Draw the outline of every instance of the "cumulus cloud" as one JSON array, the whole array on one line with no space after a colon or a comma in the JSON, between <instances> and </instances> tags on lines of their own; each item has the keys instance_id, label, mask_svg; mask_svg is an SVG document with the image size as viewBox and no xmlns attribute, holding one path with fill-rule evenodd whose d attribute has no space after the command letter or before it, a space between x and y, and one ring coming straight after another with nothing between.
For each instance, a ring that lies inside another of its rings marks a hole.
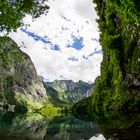
<instances>
[{"instance_id":1,"label":"cumulus cloud","mask_svg":"<svg viewBox=\"0 0 140 140\"><path fill-rule=\"evenodd\" d=\"M38 74L42 76L46 79L50 81L57 79L71 79L75 81L82 80L87 82L90 81L94 81L96 77L100 75L100 63L102 60L102 52L101 47L99 43L99 35L98 26L96 22L97 16L94 7L96 6L92 2L92 0L78 0L80 1L74 0L51 0L47 3L50 5L50 9L48 15L43 15L35 20L33 21L31 17L28 14L24 19L24 24L30 24L30 26L26 26L18 29L16 33L11 33L10 36L18 43L16 44L27 46L20 48L30 56L37 70Z\"/></svg>"}]
</instances>

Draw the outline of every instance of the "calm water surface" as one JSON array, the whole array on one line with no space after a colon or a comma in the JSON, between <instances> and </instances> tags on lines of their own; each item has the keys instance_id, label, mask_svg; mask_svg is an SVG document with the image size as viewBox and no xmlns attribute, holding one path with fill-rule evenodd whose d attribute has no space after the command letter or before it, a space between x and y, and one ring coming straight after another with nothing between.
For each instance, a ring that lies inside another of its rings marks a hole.
<instances>
[{"instance_id":1,"label":"calm water surface","mask_svg":"<svg viewBox=\"0 0 140 140\"><path fill-rule=\"evenodd\" d=\"M21 115L17 115L13 113L1 113L0 118L0 140L104 140L108 139L115 140L139 140L140 138L140 114L119 114L115 113L105 114L92 114L89 118L83 117L85 118L78 119L72 116L59 116L51 118L49 117L45 117L39 114L27 113L29 114Z\"/></svg>"}]
</instances>

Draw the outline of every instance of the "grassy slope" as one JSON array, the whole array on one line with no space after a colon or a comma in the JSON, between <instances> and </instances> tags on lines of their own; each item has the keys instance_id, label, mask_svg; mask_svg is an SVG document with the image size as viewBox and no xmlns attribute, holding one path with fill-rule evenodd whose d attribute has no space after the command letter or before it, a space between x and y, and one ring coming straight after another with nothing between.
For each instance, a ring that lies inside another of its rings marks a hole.
<instances>
[{"instance_id":1,"label":"grassy slope","mask_svg":"<svg viewBox=\"0 0 140 140\"><path fill-rule=\"evenodd\" d=\"M59 99L58 95L59 95L58 91L57 91L51 87L45 84L44 86L46 89L47 93L48 101L46 105L47 107L49 103L51 105L49 106L62 107L70 105L64 101L60 99Z\"/></svg>"}]
</instances>

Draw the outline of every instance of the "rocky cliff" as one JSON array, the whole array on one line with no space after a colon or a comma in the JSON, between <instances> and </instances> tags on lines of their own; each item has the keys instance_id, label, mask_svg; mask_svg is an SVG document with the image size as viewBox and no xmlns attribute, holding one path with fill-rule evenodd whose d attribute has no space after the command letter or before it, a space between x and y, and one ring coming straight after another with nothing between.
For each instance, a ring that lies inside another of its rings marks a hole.
<instances>
[{"instance_id":1,"label":"rocky cliff","mask_svg":"<svg viewBox=\"0 0 140 140\"><path fill-rule=\"evenodd\" d=\"M67 103L74 103L82 99L90 96L93 90L94 86L94 84L90 84L82 81L76 82L75 82L71 80L56 80L52 82L47 82L44 84L48 87L49 86L54 89L54 90L58 92L55 94L55 98L56 97L63 101Z\"/></svg>"},{"instance_id":2,"label":"rocky cliff","mask_svg":"<svg viewBox=\"0 0 140 140\"><path fill-rule=\"evenodd\" d=\"M86 100L84 100L75 106L83 111L86 107L86 110L95 111L120 110L123 111L135 111L140 109L140 2L137 0L93 0L97 5L96 9L99 17L98 21L100 30L100 43L103 49L103 61L101 64L101 76L96 79L96 86L94 94Z\"/></svg>"},{"instance_id":3,"label":"rocky cliff","mask_svg":"<svg viewBox=\"0 0 140 140\"><path fill-rule=\"evenodd\" d=\"M31 60L27 54L23 53L14 41L7 37L0 37L0 105L1 107L5 106L7 109L7 107L12 105L14 107L11 107L16 109L23 108L29 108L27 109L34 108L41 108L46 100L46 92L41 80L39 76L38 76L34 66Z\"/></svg>"}]
</instances>

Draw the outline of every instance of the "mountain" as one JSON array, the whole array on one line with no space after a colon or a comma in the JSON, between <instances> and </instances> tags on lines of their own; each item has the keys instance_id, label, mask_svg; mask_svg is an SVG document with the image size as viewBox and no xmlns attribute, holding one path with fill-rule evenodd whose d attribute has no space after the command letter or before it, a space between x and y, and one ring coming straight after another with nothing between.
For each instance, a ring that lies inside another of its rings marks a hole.
<instances>
[{"instance_id":1,"label":"mountain","mask_svg":"<svg viewBox=\"0 0 140 140\"><path fill-rule=\"evenodd\" d=\"M62 107L66 106L71 103L74 103L90 95L93 89L93 84L90 84L80 81L76 83L70 80L66 81L65 80L57 81L57 80L53 82L43 84L42 79L42 78L38 76L34 66L30 58L27 54L23 53L14 41L8 37L0 37L0 110L7 109L13 111L25 111L44 107L45 106L57 106Z\"/></svg>"},{"instance_id":2,"label":"mountain","mask_svg":"<svg viewBox=\"0 0 140 140\"><path fill-rule=\"evenodd\" d=\"M56 80L52 82L47 82L46 81L45 86L47 90L50 94L49 96L54 97L62 101L70 104L71 103L76 103L78 101L91 95L92 92L94 87L94 84L90 84L82 81L76 82L75 82L71 80ZM49 92L51 90L47 89L50 87L52 90L53 91Z\"/></svg>"},{"instance_id":3,"label":"mountain","mask_svg":"<svg viewBox=\"0 0 140 140\"><path fill-rule=\"evenodd\" d=\"M44 104L45 103L47 98L46 93L46 91L42 82L39 76L38 76L34 66L30 58L27 54L23 53L14 41L8 37L0 37L0 108L5 107L10 109L19 110L25 110L35 108L41 108Z\"/></svg>"},{"instance_id":4,"label":"mountain","mask_svg":"<svg viewBox=\"0 0 140 140\"><path fill-rule=\"evenodd\" d=\"M50 86L47 84L43 85L45 86L47 93L46 91L47 97L47 102L46 106L49 106L50 104L50 106L63 107L68 105L68 103L63 100L62 101L59 97L59 92L58 91L54 89Z\"/></svg>"},{"instance_id":5,"label":"mountain","mask_svg":"<svg viewBox=\"0 0 140 140\"><path fill-rule=\"evenodd\" d=\"M93 95L89 98L78 103L73 107L79 112L85 113L86 112L90 114L89 110L93 112L108 111L116 110L119 111L136 111L140 110L140 2L137 0L107 0L109 1L101 0L93 0L96 4L96 9L99 17L98 21L100 30L100 43L102 47L103 51L103 60L101 64L101 76L96 79L96 87Z\"/></svg>"}]
</instances>

